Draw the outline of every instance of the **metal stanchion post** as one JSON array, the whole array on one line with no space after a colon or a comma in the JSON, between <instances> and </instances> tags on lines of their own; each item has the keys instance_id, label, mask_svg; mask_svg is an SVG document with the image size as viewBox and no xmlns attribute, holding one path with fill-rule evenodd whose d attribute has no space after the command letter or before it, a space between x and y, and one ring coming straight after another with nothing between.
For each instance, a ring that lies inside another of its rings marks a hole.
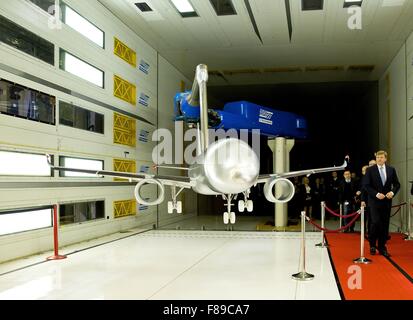
<instances>
[{"instance_id":1,"label":"metal stanchion post","mask_svg":"<svg viewBox=\"0 0 413 320\"><path fill-rule=\"evenodd\" d=\"M54 205L53 208L53 228L54 248L54 255L46 258L46 260L59 260L67 258L67 256L65 255L59 255L58 249L59 251L58 236L58 227L59 221L58 223L57 209L57 205Z\"/></svg>"},{"instance_id":2,"label":"metal stanchion post","mask_svg":"<svg viewBox=\"0 0 413 320\"><path fill-rule=\"evenodd\" d=\"M408 204L408 216L407 227L407 231L408 233L406 238L405 239L406 241L410 241L413 240L411 225L411 212L412 204L410 200L409 199L407 206Z\"/></svg>"},{"instance_id":3,"label":"metal stanchion post","mask_svg":"<svg viewBox=\"0 0 413 320\"><path fill-rule=\"evenodd\" d=\"M306 222L305 215L306 215L305 211L301 211L301 231L302 235L301 244L300 267L299 272L295 274L291 275L294 280L305 281L312 280L314 277L314 275L306 272L305 255L305 230Z\"/></svg>"},{"instance_id":4,"label":"metal stanchion post","mask_svg":"<svg viewBox=\"0 0 413 320\"><path fill-rule=\"evenodd\" d=\"M365 258L364 253L365 234L364 225L364 211L365 207L361 207L361 227L360 225L361 230L361 234L360 239L361 237L360 244L360 257L356 259L353 260L354 263L357 263L368 264L372 262L372 260Z\"/></svg>"},{"instance_id":5,"label":"metal stanchion post","mask_svg":"<svg viewBox=\"0 0 413 320\"><path fill-rule=\"evenodd\" d=\"M343 210L343 206L340 202L339 213L340 213L339 222L340 225L339 226L340 230L342 227L342 220ZM342 232L343 232L343 230L339 231Z\"/></svg>"},{"instance_id":6,"label":"metal stanchion post","mask_svg":"<svg viewBox=\"0 0 413 320\"><path fill-rule=\"evenodd\" d=\"M325 248L329 247L328 246L328 245L325 241L325 233L324 229L325 225L325 203L323 200L321 203L321 228L322 226L321 235L321 243L316 244L316 247Z\"/></svg>"}]
</instances>

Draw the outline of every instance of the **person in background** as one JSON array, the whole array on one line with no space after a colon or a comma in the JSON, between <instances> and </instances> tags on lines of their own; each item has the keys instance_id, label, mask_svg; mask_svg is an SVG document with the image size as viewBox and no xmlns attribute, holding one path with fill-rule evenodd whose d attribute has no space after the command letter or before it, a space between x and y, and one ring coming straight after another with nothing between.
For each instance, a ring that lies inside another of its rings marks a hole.
<instances>
[{"instance_id":1,"label":"person in background","mask_svg":"<svg viewBox=\"0 0 413 320\"><path fill-rule=\"evenodd\" d=\"M317 177L314 182L313 187L313 205L312 205L314 213L315 213L314 216L318 218L320 217L321 219L321 201L325 201L325 195L326 191L325 186L321 177Z\"/></svg>"},{"instance_id":2,"label":"person in background","mask_svg":"<svg viewBox=\"0 0 413 320\"><path fill-rule=\"evenodd\" d=\"M328 184L327 193L328 191L328 206L333 210L334 210L338 209L339 203L339 188L341 179L338 178L338 175L336 171L335 171L331 173L331 178Z\"/></svg>"},{"instance_id":3,"label":"person in background","mask_svg":"<svg viewBox=\"0 0 413 320\"><path fill-rule=\"evenodd\" d=\"M310 185L310 181L308 177L307 178L306 176L302 178L302 183L299 191L301 196L302 202L301 201L303 210L308 214L308 215L311 219L312 215L313 191Z\"/></svg>"},{"instance_id":4,"label":"person in background","mask_svg":"<svg viewBox=\"0 0 413 320\"><path fill-rule=\"evenodd\" d=\"M343 205L343 215L347 215L354 212L355 206L356 186L355 182L352 179L350 170L345 170L343 175L344 179L340 182L339 191L339 200ZM354 222L350 227L344 230L344 232L354 232ZM343 225L347 225L352 219L352 217L348 218L343 218Z\"/></svg>"},{"instance_id":5,"label":"person in background","mask_svg":"<svg viewBox=\"0 0 413 320\"><path fill-rule=\"evenodd\" d=\"M370 208L370 230L369 234L370 250L370 254L375 255L378 242L378 251L384 256L388 257L389 255L386 245L388 232L388 228L393 197L400 190L400 185L395 168L392 167L386 164L387 160L387 152L381 150L375 153L376 159L376 164L367 169L364 181L364 187L368 194L368 204Z\"/></svg>"}]
</instances>

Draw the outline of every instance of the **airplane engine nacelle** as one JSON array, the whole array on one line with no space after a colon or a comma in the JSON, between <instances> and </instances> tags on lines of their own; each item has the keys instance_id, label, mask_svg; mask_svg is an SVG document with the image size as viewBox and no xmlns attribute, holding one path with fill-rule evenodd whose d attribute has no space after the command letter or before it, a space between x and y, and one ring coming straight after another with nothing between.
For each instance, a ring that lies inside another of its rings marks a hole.
<instances>
[{"instance_id":1,"label":"airplane engine nacelle","mask_svg":"<svg viewBox=\"0 0 413 320\"><path fill-rule=\"evenodd\" d=\"M165 193L165 189L164 186L161 181L160 181L156 179L147 179L139 181L135 187L134 194L136 199L139 204L148 205L148 206L157 205L163 202ZM149 201L141 196L140 191L141 193L141 187L147 184L156 184L159 189L158 197L154 200L153 201Z\"/></svg>"},{"instance_id":2,"label":"airplane engine nacelle","mask_svg":"<svg viewBox=\"0 0 413 320\"><path fill-rule=\"evenodd\" d=\"M266 198L269 202L278 203L285 203L291 200L295 193L295 188L293 184L290 180L283 178L279 178L277 179L273 179L266 182L264 186L264 194ZM275 192L272 191L275 190Z\"/></svg>"}]
</instances>

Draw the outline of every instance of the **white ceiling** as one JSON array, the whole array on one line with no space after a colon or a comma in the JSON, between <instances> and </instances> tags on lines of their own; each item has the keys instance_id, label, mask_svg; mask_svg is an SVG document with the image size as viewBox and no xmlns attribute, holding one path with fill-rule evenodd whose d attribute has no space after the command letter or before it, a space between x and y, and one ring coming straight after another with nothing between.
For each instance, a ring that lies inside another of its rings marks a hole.
<instances>
[{"instance_id":1,"label":"white ceiling","mask_svg":"<svg viewBox=\"0 0 413 320\"><path fill-rule=\"evenodd\" d=\"M350 15L343 5L344 0L324 0L324 9L317 11L301 11L301 0L290 0L292 27L292 38L290 43L285 4L286 0L249 0L261 37L262 43L255 33L244 0L233 0L237 16L217 16L209 0L190 0L200 17L182 18L168 0L145 0L155 12L141 13L134 4L143 0L98 0L159 52L164 57L188 77L192 78L197 64L204 63L208 65L209 69L219 71L225 78L210 76L211 85L276 83L295 82L312 82L377 80L382 74L413 29L413 0L364 0L362 7L362 30L350 30L347 26L347 21ZM375 65L373 72L347 71L348 65ZM305 71L308 66L337 66L343 68L333 71ZM282 68L285 67L299 67L300 72L265 72L265 68ZM226 71L252 69L254 72L232 75Z\"/></svg>"}]
</instances>

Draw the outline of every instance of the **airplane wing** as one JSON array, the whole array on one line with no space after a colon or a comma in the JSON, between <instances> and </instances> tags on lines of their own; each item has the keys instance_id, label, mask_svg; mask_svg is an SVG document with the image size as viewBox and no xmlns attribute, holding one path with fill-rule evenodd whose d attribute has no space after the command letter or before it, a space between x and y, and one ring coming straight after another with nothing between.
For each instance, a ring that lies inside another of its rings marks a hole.
<instances>
[{"instance_id":1,"label":"airplane wing","mask_svg":"<svg viewBox=\"0 0 413 320\"><path fill-rule=\"evenodd\" d=\"M341 166L337 166L322 168L293 171L284 173L280 173L270 174L259 175L257 182L258 183L264 183L268 181L269 179L280 178L290 178L298 176L302 176L306 175L309 176L312 174L337 171L342 170L344 170L347 166L347 161L345 160L343 164Z\"/></svg>"},{"instance_id":2,"label":"airplane wing","mask_svg":"<svg viewBox=\"0 0 413 320\"><path fill-rule=\"evenodd\" d=\"M162 184L172 186L176 186L186 188L192 188L193 184L189 177L178 176L158 175L149 174L112 171L99 170L99 171L87 169L82 169L65 167L55 166L51 163L51 159L50 156L47 156L47 160L49 165L53 170L62 171L76 172L81 173L92 174L98 176L109 176L119 178L123 178L128 179L132 181L139 181L147 179L154 179L159 180Z\"/></svg>"}]
</instances>

